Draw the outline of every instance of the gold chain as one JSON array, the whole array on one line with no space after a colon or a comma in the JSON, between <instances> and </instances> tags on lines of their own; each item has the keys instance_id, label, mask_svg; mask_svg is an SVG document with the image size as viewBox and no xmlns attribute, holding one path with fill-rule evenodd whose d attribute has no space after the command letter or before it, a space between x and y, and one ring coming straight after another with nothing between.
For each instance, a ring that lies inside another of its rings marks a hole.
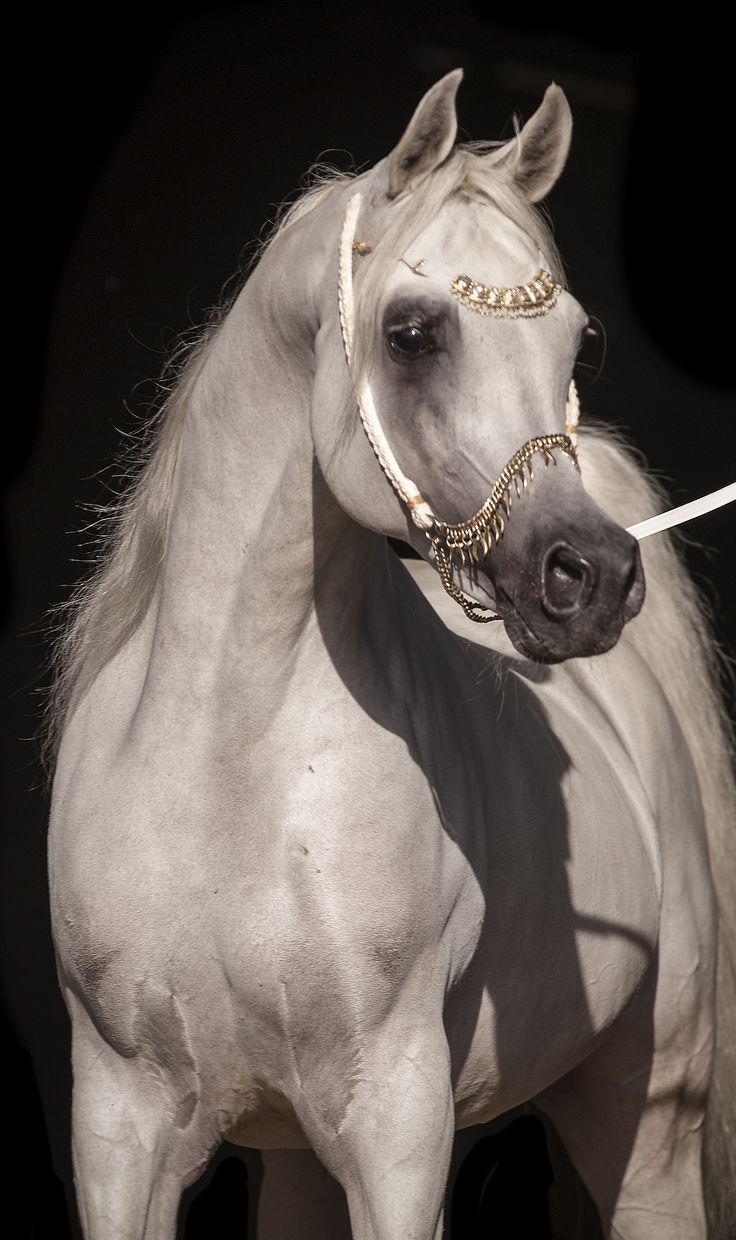
<instances>
[{"instance_id":1,"label":"gold chain","mask_svg":"<svg viewBox=\"0 0 736 1240\"><path fill-rule=\"evenodd\" d=\"M465 594L455 583L452 576L452 566L439 539L435 538L432 542L437 569L443 586L446 591L462 608L468 618L478 623L486 623L501 620L501 616L493 613L481 603L477 602ZM489 614L475 614L486 612Z\"/></svg>"},{"instance_id":2,"label":"gold chain","mask_svg":"<svg viewBox=\"0 0 736 1240\"><path fill-rule=\"evenodd\" d=\"M501 618L482 604L475 601L460 589L453 579L453 561L459 561L459 567L464 568L467 560L477 562L490 553L493 545L500 542L511 513L513 488L518 498L534 479L533 458L535 453L541 453L546 465L558 465L553 449L559 449L566 453L579 470L576 452L569 435L559 433L535 437L520 448L503 469L488 498L474 516L465 522L452 524L436 521L430 538L439 575L445 590L462 608L468 618L478 623L487 623Z\"/></svg>"}]
</instances>

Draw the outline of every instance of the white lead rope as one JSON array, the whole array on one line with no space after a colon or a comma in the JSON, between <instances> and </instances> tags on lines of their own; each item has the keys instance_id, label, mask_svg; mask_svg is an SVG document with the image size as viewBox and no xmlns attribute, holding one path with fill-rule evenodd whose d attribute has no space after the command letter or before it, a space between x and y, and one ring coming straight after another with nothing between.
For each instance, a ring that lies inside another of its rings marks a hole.
<instances>
[{"instance_id":1,"label":"white lead rope","mask_svg":"<svg viewBox=\"0 0 736 1240\"><path fill-rule=\"evenodd\" d=\"M732 502L736 502L736 483L732 483L698 499L672 509L664 513L627 527L627 531L640 541L651 535L683 523Z\"/></svg>"},{"instance_id":2,"label":"white lead rope","mask_svg":"<svg viewBox=\"0 0 736 1240\"><path fill-rule=\"evenodd\" d=\"M414 523L421 529L429 531L436 522L430 506L423 498L415 483L403 474L387 440L379 419L370 385L365 382L358 396L358 405L362 424L379 462L390 483L409 509ZM357 192L349 200L340 240L338 295L339 314L344 347L348 368L352 371L354 310L353 267L353 245L362 196ZM736 500L736 482L703 497L628 527L627 531L638 540L683 523ZM567 433L575 444L579 405L575 383L571 382L567 403Z\"/></svg>"}]
</instances>

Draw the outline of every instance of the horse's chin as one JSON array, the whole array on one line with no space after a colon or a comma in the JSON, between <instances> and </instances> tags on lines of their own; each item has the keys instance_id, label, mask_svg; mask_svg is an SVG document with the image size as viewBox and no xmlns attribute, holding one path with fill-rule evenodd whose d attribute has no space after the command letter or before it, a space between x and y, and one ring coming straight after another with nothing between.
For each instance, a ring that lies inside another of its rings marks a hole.
<instances>
[{"instance_id":1,"label":"horse's chin","mask_svg":"<svg viewBox=\"0 0 736 1240\"><path fill-rule=\"evenodd\" d=\"M496 588L496 608L503 621L506 632L515 649L527 659L544 664L560 663L572 658L589 657L605 653L614 647L619 639L625 622L624 617L610 616L608 624L589 626L583 623L573 623L549 625L536 616L534 622L524 616L522 612L502 590Z\"/></svg>"},{"instance_id":2,"label":"horse's chin","mask_svg":"<svg viewBox=\"0 0 736 1240\"><path fill-rule=\"evenodd\" d=\"M572 658L588 657L605 653L617 643L628 615L616 617L612 612L601 624L599 615L593 624L584 616L562 624L549 622L534 602L526 606L514 600L483 571L471 574L464 572L459 574L462 591L481 606L498 614L504 623L504 628L514 648L527 659L544 664L560 663Z\"/></svg>"}]
</instances>

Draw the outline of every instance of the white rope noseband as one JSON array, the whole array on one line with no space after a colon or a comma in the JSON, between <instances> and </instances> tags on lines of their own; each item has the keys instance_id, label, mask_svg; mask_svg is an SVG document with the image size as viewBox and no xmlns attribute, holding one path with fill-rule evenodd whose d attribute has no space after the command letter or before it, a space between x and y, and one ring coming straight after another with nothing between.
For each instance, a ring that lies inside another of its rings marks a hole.
<instances>
[{"instance_id":1,"label":"white rope noseband","mask_svg":"<svg viewBox=\"0 0 736 1240\"><path fill-rule=\"evenodd\" d=\"M369 382L364 380L356 396L364 431L390 484L407 507L415 525L429 536L444 587L474 621L484 621L500 617L475 614L486 609L459 590L452 578L452 559L457 553L463 566L481 557L501 538L511 502L511 486L527 485L525 467L533 479L533 455L540 452L546 464L557 464L552 450L562 449L577 466L576 447L580 404L575 382L571 381L567 397L565 434L540 436L524 445L506 466L485 504L469 521L450 526L438 519L414 482L402 473L382 428ZM338 286L339 317L347 366L352 375L355 313L353 279L353 253L357 247L368 253L371 247L354 241L361 200L360 192L349 199L340 239ZM496 304L504 294L520 299L519 306L502 306L502 317L526 317L552 308L560 289L543 270L531 285L512 290L472 284L467 277L456 277L470 282L482 312L497 315ZM702 498L628 527L628 532L639 540L736 500L736 482ZM424 260L409 268L420 276ZM467 301L468 290L463 288L461 301ZM540 311L538 302L544 297L544 309Z\"/></svg>"}]
</instances>

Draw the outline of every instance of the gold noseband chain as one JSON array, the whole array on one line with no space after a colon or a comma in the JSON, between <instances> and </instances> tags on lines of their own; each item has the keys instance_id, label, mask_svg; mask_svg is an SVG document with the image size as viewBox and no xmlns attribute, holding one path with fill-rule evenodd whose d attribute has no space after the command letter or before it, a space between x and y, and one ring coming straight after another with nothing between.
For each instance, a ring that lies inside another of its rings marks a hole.
<instances>
[{"instance_id":1,"label":"gold noseband chain","mask_svg":"<svg viewBox=\"0 0 736 1240\"><path fill-rule=\"evenodd\" d=\"M519 497L534 479L533 457L537 453L541 454L547 466L557 464L553 449L559 449L568 455L578 470L579 466L576 452L570 437L565 434L558 433L535 437L522 446L503 468L489 496L475 515L465 522L450 524L436 520L432 532L428 532L440 578L446 591L463 609L468 618L481 624L500 619L496 614L480 615L476 611L487 611L484 605L472 599L458 587L453 578L453 565L463 568L478 561L500 542L511 513L513 491Z\"/></svg>"}]
</instances>

